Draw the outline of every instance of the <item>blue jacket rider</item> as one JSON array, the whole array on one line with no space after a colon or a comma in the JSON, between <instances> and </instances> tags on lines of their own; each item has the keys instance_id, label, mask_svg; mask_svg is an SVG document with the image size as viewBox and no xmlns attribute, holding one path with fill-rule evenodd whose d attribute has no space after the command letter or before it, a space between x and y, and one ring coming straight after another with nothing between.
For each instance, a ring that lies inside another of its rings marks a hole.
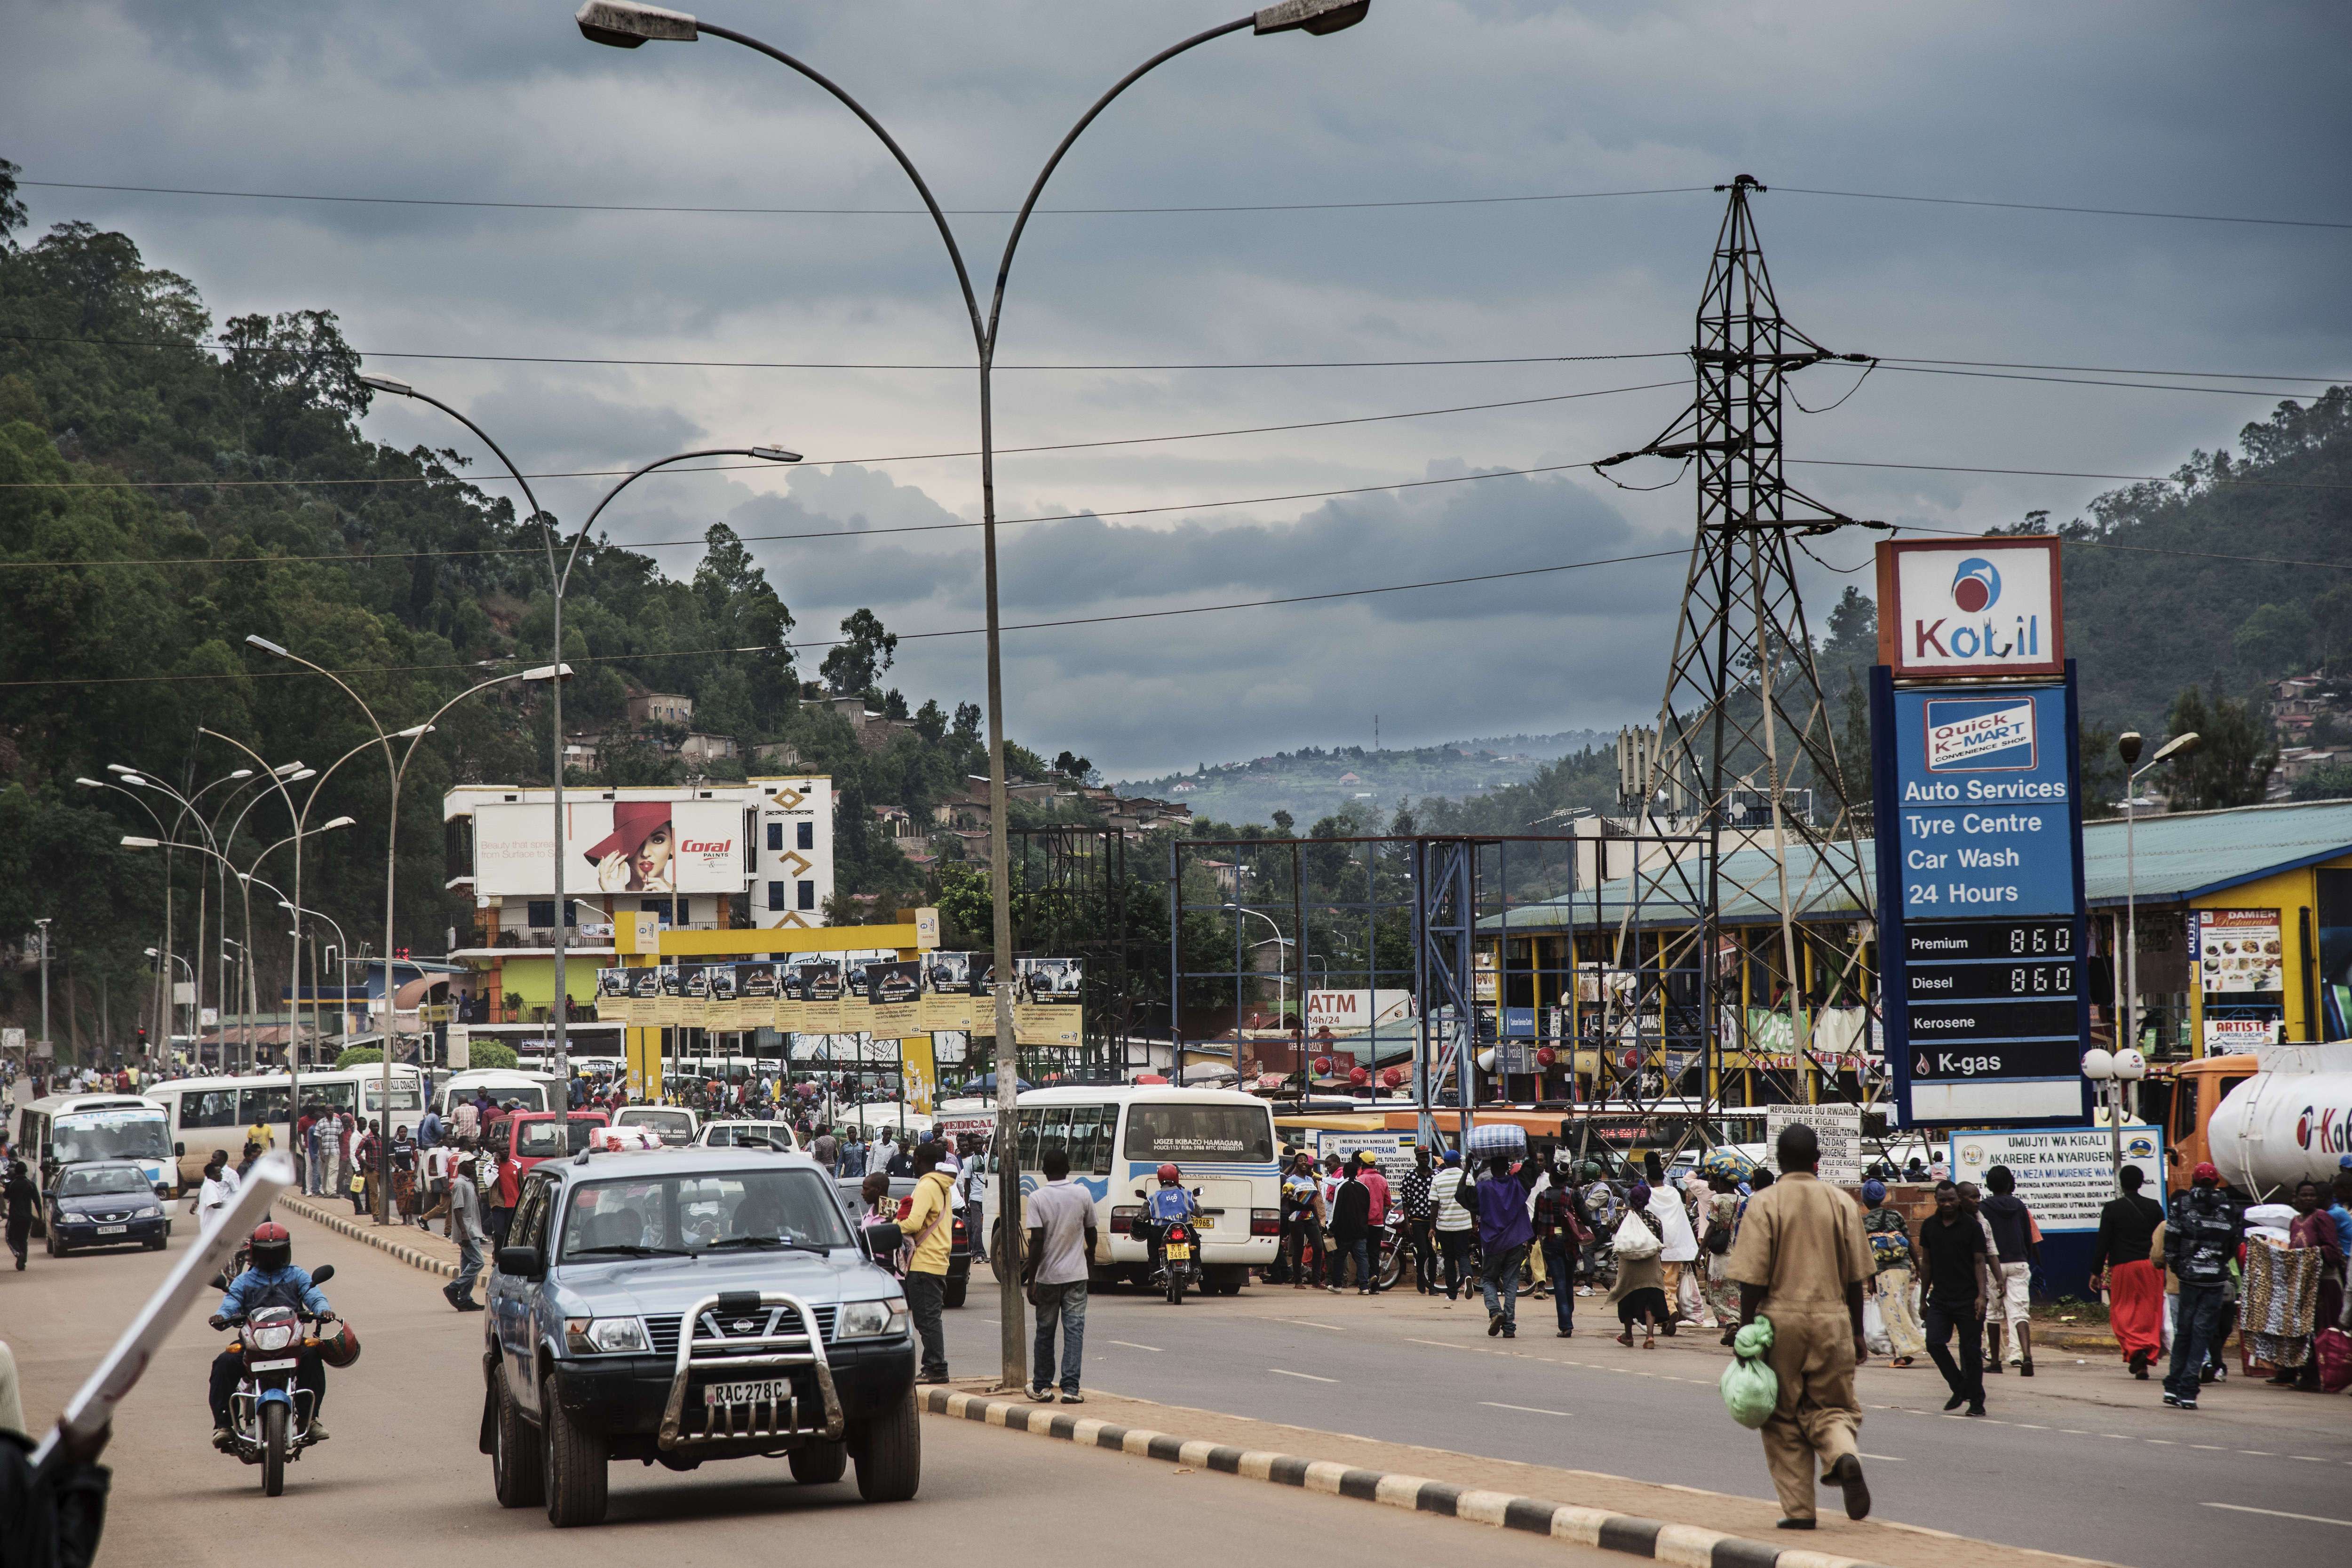
<instances>
[{"instance_id":1,"label":"blue jacket rider","mask_svg":"<svg viewBox=\"0 0 2352 1568\"><path fill-rule=\"evenodd\" d=\"M308 1270L292 1266L290 1234L280 1225L267 1222L255 1229L248 1242L249 1267L232 1281L210 1323L216 1331L267 1307L286 1306L320 1319L332 1313L329 1299L314 1285ZM230 1427L232 1397L244 1371L244 1358L239 1352L224 1351L213 1362L207 1399L215 1422L214 1447L226 1451L233 1442ZM324 1441L329 1435L317 1419L324 1396L324 1366L315 1350L301 1350L295 1373L296 1387L311 1394L309 1433L313 1441Z\"/></svg>"},{"instance_id":2,"label":"blue jacket rider","mask_svg":"<svg viewBox=\"0 0 2352 1568\"><path fill-rule=\"evenodd\" d=\"M1157 1170L1159 1187L1147 1198L1146 1215L1150 1223L1148 1241L1149 1260L1155 1268L1161 1262L1166 1229L1174 1220L1195 1218L1200 1211L1192 1194L1181 1184L1181 1172L1173 1163L1162 1163Z\"/></svg>"}]
</instances>

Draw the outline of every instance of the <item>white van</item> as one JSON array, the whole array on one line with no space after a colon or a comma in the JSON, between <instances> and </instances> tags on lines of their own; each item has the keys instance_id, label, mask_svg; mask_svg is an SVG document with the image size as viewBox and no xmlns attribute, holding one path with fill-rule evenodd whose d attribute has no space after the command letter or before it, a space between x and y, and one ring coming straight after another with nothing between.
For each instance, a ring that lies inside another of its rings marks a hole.
<instances>
[{"instance_id":1,"label":"white van","mask_svg":"<svg viewBox=\"0 0 2352 1568\"><path fill-rule=\"evenodd\" d=\"M544 1110L551 1109L549 1098L557 1080L552 1076L510 1068L471 1068L449 1074L434 1093L434 1105L446 1122L457 1099L473 1100L478 1089L486 1089L493 1102L501 1105L516 1100L518 1110Z\"/></svg>"},{"instance_id":2,"label":"white van","mask_svg":"<svg viewBox=\"0 0 2352 1568\"><path fill-rule=\"evenodd\" d=\"M145 1097L164 1105L170 1113L182 1188L196 1185L214 1150L225 1150L233 1163L241 1155L245 1129L257 1121L268 1126L280 1147L288 1137L289 1081L286 1074L192 1078L152 1085ZM387 1134L402 1126L414 1130L425 1105L425 1079L417 1066L397 1063L392 1066L391 1105L387 1115L381 1064L302 1072L299 1083L304 1106L325 1106L382 1123Z\"/></svg>"},{"instance_id":3,"label":"white van","mask_svg":"<svg viewBox=\"0 0 2352 1568\"><path fill-rule=\"evenodd\" d=\"M1278 1147L1269 1104L1238 1091L1150 1086L1045 1088L1021 1093L1016 1102L1019 1170L1024 1193L1044 1182L1038 1165L1044 1149L1060 1142L1070 1154L1072 1178L1096 1199L1097 1247L1091 1262L1093 1280L1139 1279L1148 1265L1149 1246L1131 1234L1131 1223L1144 1205L1134 1191L1154 1187L1159 1165L1174 1163L1186 1187L1198 1189L1204 1293L1238 1294L1249 1268L1270 1266L1279 1253ZM991 1181L983 1205L983 1233L989 1237L992 1261L998 1258L997 1184Z\"/></svg>"},{"instance_id":4,"label":"white van","mask_svg":"<svg viewBox=\"0 0 2352 1568\"><path fill-rule=\"evenodd\" d=\"M700 1114L690 1109L660 1105L629 1105L622 1107L614 1115L612 1124L616 1127L639 1127L654 1133L666 1147L684 1147L697 1142L701 1125Z\"/></svg>"},{"instance_id":5,"label":"white van","mask_svg":"<svg viewBox=\"0 0 2352 1568\"><path fill-rule=\"evenodd\" d=\"M64 1165L96 1160L134 1160L140 1163L158 1197L168 1199L178 1194L178 1181L171 1149L168 1111L161 1101L139 1096L84 1093L44 1098L18 1108L9 1131L10 1146L46 1191Z\"/></svg>"}]
</instances>

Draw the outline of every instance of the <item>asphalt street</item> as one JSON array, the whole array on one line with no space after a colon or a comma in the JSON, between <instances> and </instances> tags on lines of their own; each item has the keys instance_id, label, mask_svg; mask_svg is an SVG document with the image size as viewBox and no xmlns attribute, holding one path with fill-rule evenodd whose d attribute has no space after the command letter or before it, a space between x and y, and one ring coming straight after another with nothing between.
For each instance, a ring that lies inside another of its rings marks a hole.
<instances>
[{"instance_id":1,"label":"asphalt street","mask_svg":"<svg viewBox=\"0 0 2352 1568\"><path fill-rule=\"evenodd\" d=\"M1135 1397L1378 1438L1770 1499L1759 1439L1727 1416L1716 1384L1727 1357L1713 1331L1689 1331L1649 1352L1616 1345L1614 1315L1597 1296L1579 1299L1575 1338L1556 1339L1551 1302L1521 1302L1517 1339L1489 1339L1484 1308L1395 1291L1374 1299L1253 1286L1237 1298L1191 1298L1180 1308L1142 1293L1100 1293L1089 1303L1086 1381ZM1864 1366L1859 1383L1877 1517L2020 1546L2156 1568L2238 1561L2273 1552L2281 1562L2338 1560L2352 1550L2352 1399L2291 1393L2235 1380L2210 1389L2193 1415L2162 1407L2158 1382L2135 1383L2115 1361L2076 1366L2074 1354L2043 1352L2032 1381L2010 1373L1988 1379L1989 1418L1943 1415L1946 1387L1933 1367ZM948 1314L951 1368L960 1376L992 1373L999 1361L995 1288L983 1267L965 1309Z\"/></svg>"},{"instance_id":2,"label":"asphalt street","mask_svg":"<svg viewBox=\"0 0 2352 1568\"><path fill-rule=\"evenodd\" d=\"M866 1506L850 1482L799 1488L778 1459L715 1463L690 1474L616 1466L609 1522L595 1531L555 1531L538 1510L501 1510L491 1495L488 1461L476 1451L481 1317L451 1313L428 1277L373 1248L296 1222L300 1260L337 1266L328 1294L362 1334L362 1359L331 1382L324 1415L332 1436L290 1467L283 1497L263 1497L257 1471L211 1450L203 1376L222 1339L192 1315L122 1408L106 1460L115 1473L101 1563L152 1568L243 1568L258 1560L298 1562L310 1568L448 1561L567 1566L585 1559L697 1563L772 1560L779 1551L840 1563L927 1557L977 1568L1186 1561L1436 1561L1449 1552L1506 1565L1622 1561L1556 1542L1031 1437L957 1420L926 1418L923 1489L910 1503ZM28 1424L41 1431L186 1243L185 1225L168 1255L131 1251L47 1259L36 1249L27 1272L0 1271L0 1331L20 1362Z\"/></svg>"}]
</instances>

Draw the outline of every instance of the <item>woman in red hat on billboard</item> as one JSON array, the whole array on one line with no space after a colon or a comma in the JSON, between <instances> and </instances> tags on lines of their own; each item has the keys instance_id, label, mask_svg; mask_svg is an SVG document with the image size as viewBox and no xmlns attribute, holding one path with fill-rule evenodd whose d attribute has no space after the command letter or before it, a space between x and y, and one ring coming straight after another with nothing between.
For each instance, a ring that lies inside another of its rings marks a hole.
<instances>
[{"instance_id":1,"label":"woman in red hat on billboard","mask_svg":"<svg viewBox=\"0 0 2352 1568\"><path fill-rule=\"evenodd\" d=\"M616 802L612 832L586 851L586 858L596 867L599 889L606 892L675 891L677 877L674 862L674 835L671 803L657 801Z\"/></svg>"}]
</instances>

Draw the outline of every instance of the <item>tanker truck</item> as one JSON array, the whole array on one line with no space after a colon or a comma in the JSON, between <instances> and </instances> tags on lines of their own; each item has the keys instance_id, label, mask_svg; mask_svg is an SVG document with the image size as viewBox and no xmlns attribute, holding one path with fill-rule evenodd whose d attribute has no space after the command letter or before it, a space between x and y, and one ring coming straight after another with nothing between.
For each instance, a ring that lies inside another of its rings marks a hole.
<instances>
[{"instance_id":1,"label":"tanker truck","mask_svg":"<svg viewBox=\"0 0 2352 1568\"><path fill-rule=\"evenodd\" d=\"M2197 1159L2211 1160L2228 1185L2257 1201L2283 1201L2304 1180L2331 1183L2344 1156L2352 1152L2352 1041L2266 1046L2252 1055L2204 1058L2187 1067L2176 1083L2176 1125L2186 1123L2202 1136L2174 1139L2179 1158L2168 1171L2169 1188L2185 1187ZM2193 1081L2198 1088L2185 1096L2179 1087Z\"/></svg>"}]
</instances>

